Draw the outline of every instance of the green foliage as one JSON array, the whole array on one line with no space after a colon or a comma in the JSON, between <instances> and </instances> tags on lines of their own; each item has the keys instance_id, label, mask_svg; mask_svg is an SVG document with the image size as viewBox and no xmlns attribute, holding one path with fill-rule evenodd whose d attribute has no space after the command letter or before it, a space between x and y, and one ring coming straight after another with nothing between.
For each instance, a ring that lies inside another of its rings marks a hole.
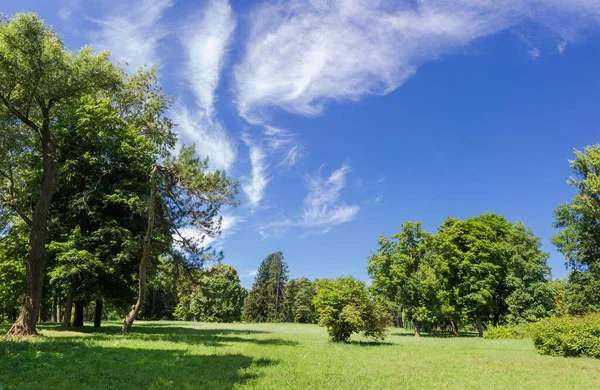
<instances>
[{"instance_id":1,"label":"green foliage","mask_svg":"<svg viewBox=\"0 0 600 390\"><path fill-rule=\"evenodd\" d=\"M568 278L568 298L570 302L569 309L572 314L580 314L600 310L600 231L597 224L600 219L600 144L586 147L583 151L575 150L575 159L569 161L574 174L567 183L577 190L577 194L572 202L562 204L554 211L556 220L554 226L562 230L553 237L552 241L567 260L567 264L571 271Z\"/></svg>"},{"instance_id":2,"label":"green foliage","mask_svg":"<svg viewBox=\"0 0 600 390\"><path fill-rule=\"evenodd\" d=\"M261 262L252 288L244 302L242 317L244 321L253 322L276 322L284 320L285 310L285 297L284 293L286 284L288 279L288 267L287 263L283 261L283 256L282 252L276 252L271 254Z\"/></svg>"},{"instance_id":3,"label":"green foliage","mask_svg":"<svg viewBox=\"0 0 600 390\"><path fill-rule=\"evenodd\" d=\"M570 357L585 356L600 359L600 313L595 313L580 317L557 317L543 320L538 324L533 327L533 336L534 344L539 353L547 355Z\"/></svg>"},{"instance_id":4,"label":"green foliage","mask_svg":"<svg viewBox=\"0 0 600 390\"><path fill-rule=\"evenodd\" d=\"M303 277L298 279L293 279L288 282L285 287L284 305L285 315L284 313L285 320L289 322L306 323L312 323L316 322L316 315L313 303L315 292L314 284L308 279Z\"/></svg>"},{"instance_id":5,"label":"green foliage","mask_svg":"<svg viewBox=\"0 0 600 390\"><path fill-rule=\"evenodd\" d=\"M531 328L536 325L533 323L524 323L524 324L509 326L498 326L490 327L484 332L483 337L487 339L524 339L532 337L532 332Z\"/></svg>"},{"instance_id":6,"label":"green foliage","mask_svg":"<svg viewBox=\"0 0 600 390\"><path fill-rule=\"evenodd\" d=\"M207 322L235 322L240 321L242 307L247 291L241 286L238 273L232 266L219 263L214 266L200 272L196 280L192 281L195 285L187 296L182 296L182 300L177 307L177 316L181 319L192 319L196 321Z\"/></svg>"},{"instance_id":7,"label":"green foliage","mask_svg":"<svg viewBox=\"0 0 600 390\"><path fill-rule=\"evenodd\" d=\"M434 327L446 327L449 323L456 333L457 326L475 323L481 333L484 323L503 324L516 324L530 322L553 314L555 309L555 293L550 281L550 270L546 263L549 254L541 251L541 240L521 223L513 224L498 214L484 214L477 217L461 220L450 218L443 222L436 235L431 235L421 229L420 223L408 222L401 225L401 230L389 239L383 236L379 237L379 248L369 259L369 273L373 279L372 289L376 295L384 297L402 316L415 324L415 335L418 335L421 323Z\"/></svg>"},{"instance_id":8,"label":"green foliage","mask_svg":"<svg viewBox=\"0 0 600 390\"><path fill-rule=\"evenodd\" d=\"M316 294L314 300L314 305L319 317L319 325L327 328L331 340L338 342L346 342L352 334L360 332L366 337L370 337L377 340L385 338L386 328L390 323L390 315L385 304L373 299L369 294L363 282L350 277L340 277L334 280L323 279L316 282Z\"/></svg>"},{"instance_id":9,"label":"green foliage","mask_svg":"<svg viewBox=\"0 0 600 390\"><path fill-rule=\"evenodd\" d=\"M12 227L7 234L0 242L0 321L5 317L11 317L13 321L20 306L25 282L25 267L24 258L26 250L27 237L28 231L22 224Z\"/></svg>"},{"instance_id":10,"label":"green foliage","mask_svg":"<svg viewBox=\"0 0 600 390\"><path fill-rule=\"evenodd\" d=\"M440 305L438 293L441 287L437 270L436 258L429 250L427 240L431 237L429 233L421 229L421 223L408 222L401 225L400 232L392 236L390 240L382 235L379 239L379 250L369 258L368 272L374 280L372 289L384 296L391 302L398 305L406 316L417 323L435 321Z\"/></svg>"}]
</instances>

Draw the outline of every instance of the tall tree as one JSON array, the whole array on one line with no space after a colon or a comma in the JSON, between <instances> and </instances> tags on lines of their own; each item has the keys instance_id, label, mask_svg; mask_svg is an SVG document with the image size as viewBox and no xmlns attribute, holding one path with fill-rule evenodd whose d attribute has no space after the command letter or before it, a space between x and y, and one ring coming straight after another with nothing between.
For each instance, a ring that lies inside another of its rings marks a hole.
<instances>
[{"instance_id":1,"label":"tall tree","mask_svg":"<svg viewBox=\"0 0 600 390\"><path fill-rule=\"evenodd\" d=\"M172 252L185 251L186 261L200 266L211 253L202 244L206 237L214 237L220 233L222 218L218 216L222 205L236 206L238 203L233 199L237 193L238 183L232 181L225 173L218 170L213 172L208 172L208 159L202 160L196 157L194 147L182 147L178 156L167 158L164 164L153 165L150 175L150 193L148 202L146 234L144 238L142 257L139 264L138 297L137 302L124 321L121 331L128 333L138 313L143 308L146 291L146 275L152 249L153 232L158 209L167 229L174 238ZM195 238L191 238L182 233L182 229L192 227L199 235Z\"/></svg>"},{"instance_id":2,"label":"tall tree","mask_svg":"<svg viewBox=\"0 0 600 390\"><path fill-rule=\"evenodd\" d=\"M373 288L393 303L397 303L405 315L414 322L415 337L420 337L421 324L425 321L434 322L439 307L437 296L440 286L435 268L434 259L425 242L431 235L422 229L420 222L407 222L402 224L400 232L392 236L391 240L382 235L379 239L379 250L369 258L368 272L374 281Z\"/></svg>"},{"instance_id":3,"label":"tall tree","mask_svg":"<svg viewBox=\"0 0 600 390\"><path fill-rule=\"evenodd\" d=\"M315 322L316 318L315 310L312 302L315 294L315 288L313 283L308 278L302 277L304 278L293 279L288 282L285 287L284 308L284 315L285 321L301 323L311 323Z\"/></svg>"},{"instance_id":4,"label":"tall tree","mask_svg":"<svg viewBox=\"0 0 600 390\"><path fill-rule=\"evenodd\" d=\"M0 21L0 104L26 128L31 139L37 142L37 149L42 162L41 179L38 194L34 197L32 213L24 218L30 229L29 244L26 259L26 290L19 316L9 331L9 335L18 336L35 335L39 307L42 296L48 215L52 199L56 189L57 174L56 151L54 136L57 107L68 104L91 91L114 88L121 81L121 71L110 63L108 53L95 54L88 47L75 54L68 51L56 33L33 14L18 14L13 19Z\"/></svg>"},{"instance_id":5,"label":"tall tree","mask_svg":"<svg viewBox=\"0 0 600 390\"><path fill-rule=\"evenodd\" d=\"M569 161L574 176L568 180L567 184L576 189L577 193L573 201L559 205L555 212L555 227L562 230L553 237L552 241L565 257L570 272L568 280L570 293L573 303L570 308L573 314L582 314L587 312L600 310L600 175L600 143L592 146L585 147L583 151L575 150L575 159Z\"/></svg>"},{"instance_id":6,"label":"tall tree","mask_svg":"<svg viewBox=\"0 0 600 390\"><path fill-rule=\"evenodd\" d=\"M277 252L269 255L262 262L259 268L252 288L244 304L243 316L244 320L252 322L271 322L282 321L284 318L284 313L285 285L288 279L288 268L287 263L283 261L283 256L282 252Z\"/></svg>"}]
</instances>

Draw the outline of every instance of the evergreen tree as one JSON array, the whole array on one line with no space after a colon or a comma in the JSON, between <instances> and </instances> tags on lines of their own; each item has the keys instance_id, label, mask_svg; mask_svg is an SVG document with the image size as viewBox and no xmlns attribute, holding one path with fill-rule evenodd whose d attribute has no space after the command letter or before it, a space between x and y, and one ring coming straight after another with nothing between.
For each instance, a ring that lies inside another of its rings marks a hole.
<instances>
[{"instance_id":1,"label":"evergreen tree","mask_svg":"<svg viewBox=\"0 0 600 390\"><path fill-rule=\"evenodd\" d=\"M285 317L284 305L285 303L285 288L288 278L288 268L287 263L283 261L283 256L282 252L277 252L269 255L262 262L259 268L252 288L245 302L243 312L243 320L251 322L272 322L283 321Z\"/></svg>"}]
</instances>

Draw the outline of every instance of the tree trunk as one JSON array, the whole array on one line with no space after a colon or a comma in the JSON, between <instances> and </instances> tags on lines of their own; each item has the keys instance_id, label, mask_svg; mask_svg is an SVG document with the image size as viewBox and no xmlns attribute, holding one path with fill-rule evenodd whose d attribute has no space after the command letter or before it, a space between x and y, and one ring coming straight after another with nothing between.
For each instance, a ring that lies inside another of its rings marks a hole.
<instances>
[{"instance_id":1,"label":"tree trunk","mask_svg":"<svg viewBox=\"0 0 600 390\"><path fill-rule=\"evenodd\" d=\"M102 313L103 303L102 299L97 299L96 302L94 320L94 326L95 328L99 328L101 327Z\"/></svg>"},{"instance_id":2,"label":"tree trunk","mask_svg":"<svg viewBox=\"0 0 600 390\"><path fill-rule=\"evenodd\" d=\"M57 293L55 288L53 292L51 311L51 322L55 323L58 322L57 317L56 318L58 304L57 299Z\"/></svg>"},{"instance_id":3,"label":"tree trunk","mask_svg":"<svg viewBox=\"0 0 600 390\"><path fill-rule=\"evenodd\" d=\"M420 331L421 323L422 322L414 320L414 337L416 338L420 338Z\"/></svg>"},{"instance_id":4,"label":"tree trunk","mask_svg":"<svg viewBox=\"0 0 600 390\"><path fill-rule=\"evenodd\" d=\"M136 304L127 316L123 324L122 329L122 333L129 333L137 315L143 306L146 286L146 275L147 265L149 260L151 247L152 233L154 221L156 190L155 181L159 166L155 165L150 176L150 184L151 188L148 211L147 230L144 240L142 258L139 267L139 285L138 298Z\"/></svg>"},{"instance_id":5,"label":"tree trunk","mask_svg":"<svg viewBox=\"0 0 600 390\"><path fill-rule=\"evenodd\" d=\"M80 300L76 300L78 301L75 301L75 314L73 324L73 326L77 327L81 327L84 326L84 302Z\"/></svg>"},{"instance_id":6,"label":"tree trunk","mask_svg":"<svg viewBox=\"0 0 600 390\"><path fill-rule=\"evenodd\" d=\"M73 303L73 294L71 290L69 290L67 298L64 309L63 323L63 327L68 329L71 325L71 319Z\"/></svg>"},{"instance_id":7,"label":"tree trunk","mask_svg":"<svg viewBox=\"0 0 600 390\"><path fill-rule=\"evenodd\" d=\"M48 113L44 112L45 116L40 133L42 138L43 166L40 193L35 205L31 220L28 250L25 261L26 267L26 289L19 316L8 332L7 336L16 337L24 337L37 335L36 328L36 322L42 295L46 249L47 226L48 214L52 199L56 189L56 182L57 170L55 156L56 150L50 136L49 126L50 122Z\"/></svg>"},{"instance_id":8,"label":"tree trunk","mask_svg":"<svg viewBox=\"0 0 600 390\"><path fill-rule=\"evenodd\" d=\"M455 336L459 336L459 332L458 327L454 321L454 320L449 321L451 322L452 331Z\"/></svg>"},{"instance_id":9,"label":"tree trunk","mask_svg":"<svg viewBox=\"0 0 600 390\"><path fill-rule=\"evenodd\" d=\"M477 317L476 322L476 327L478 334L479 337L483 337L483 330L482 326L481 319L480 317Z\"/></svg>"}]
</instances>

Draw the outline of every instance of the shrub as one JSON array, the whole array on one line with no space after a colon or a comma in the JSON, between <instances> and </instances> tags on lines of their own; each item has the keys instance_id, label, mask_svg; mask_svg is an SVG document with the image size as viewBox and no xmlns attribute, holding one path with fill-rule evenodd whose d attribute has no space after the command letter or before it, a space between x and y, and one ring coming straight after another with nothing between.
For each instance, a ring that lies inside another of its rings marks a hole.
<instances>
[{"instance_id":1,"label":"shrub","mask_svg":"<svg viewBox=\"0 0 600 390\"><path fill-rule=\"evenodd\" d=\"M331 340L338 342L348 341L352 333L361 332L367 337L371 337L375 339L384 339L386 327L390 324L390 315L385 305L372 299L369 295L364 283L351 277L340 277L335 280L324 279L316 282L316 293L313 303L320 319L319 325L327 328Z\"/></svg>"},{"instance_id":2,"label":"shrub","mask_svg":"<svg viewBox=\"0 0 600 390\"><path fill-rule=\"evenodd\" d=\"M600 358L600 312L582 317L564 317L552 318L544 320L532 327L534 344L539 353L547 355L571 357L580 356L585 356L595 358Z\"/></svg>"},{"instance_id":3,"label":"shrub","mask_svg":"<svg viewBox=\"0 0 600 390\"><path fill-rule=\"evenodd\" d=\"M497 326L488 328L484 333L484 338L489 339L519 339L530 338L532 337L531 328L532 324L519 324L521 325L509 326Z\"/></svg>"}]
</instances>

